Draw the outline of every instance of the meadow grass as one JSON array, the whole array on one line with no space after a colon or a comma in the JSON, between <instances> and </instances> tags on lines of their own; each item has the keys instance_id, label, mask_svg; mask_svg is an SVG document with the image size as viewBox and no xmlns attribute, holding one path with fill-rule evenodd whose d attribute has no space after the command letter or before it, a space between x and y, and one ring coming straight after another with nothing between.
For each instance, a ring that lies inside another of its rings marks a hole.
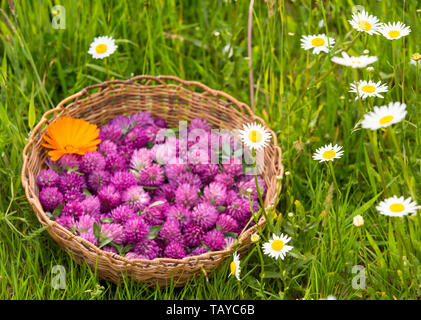
<instances>
[{"instance_id":1,"label":"meadow grass","mask_svg":"<svg viewBox=\"0 0 421 320\"><path fill-rule=\"evenodd\" d=\"M380 215L374 207L383 199L393 195L411 196L420 203L421 169L421 144L419 88L420 72L409 61L411 54L420 50L420 7L418 1L360 1L342 0L320 1L256 1L254 6L252 46L256 112L277 135L283 154L283 163L289 174L283 178L276 228L291 237L294 250L279 264L264 256L264 273L256 246L241 260L242 282L229 276L229 261L210 275L193 279L183 288L151 288L128 280L116 285L103 281L85 265L78 265L54 242L40 225L26 199L20 180L22 153L28 133L44 112L66 97L89 85L112 79L127 79L137 74L172 75L201 82L212 88L222 90L250 104L247 50L247 18L249 2L244 0L158 1L89 1L63 0L59 2L66 10L65 29L54 29L51 24L54 1L0 0L0 247L0 299L318 299L333 295L339 299L419 299L421 295L421 219L419 215L402 218L391 218ZM413 29L409 36L391 42L380 35L359 34L348 23L354 5L360 5L383 22L402 21ZM384 130L373 132L354 127L362 116L375 105L383 105L392 101L406 102L408 113L404 121ZM350 69L331 63L330 58L346 47L350 55L362 55L364 50L379 57L371 72L366 69ZM348 92L350 82L360 79L381 81L390 87L384 97L355 101L355 95ZM335 47L327 54L314 55L300 48L301 35L325 33L336 39ZM113 35L118 46L117 52L105 60L94 60L87 52L93 38L101 35ZM343 146L345 153L332 167L311 158L316 148L331 142ZM53 265L63 265L66 270L66 290L54 290L51 285ZM365 267L366 289L352 288L355 265ZM364 216L365 226L356 229L351 220L358 214Z\"/></svg>"}]
</instances>

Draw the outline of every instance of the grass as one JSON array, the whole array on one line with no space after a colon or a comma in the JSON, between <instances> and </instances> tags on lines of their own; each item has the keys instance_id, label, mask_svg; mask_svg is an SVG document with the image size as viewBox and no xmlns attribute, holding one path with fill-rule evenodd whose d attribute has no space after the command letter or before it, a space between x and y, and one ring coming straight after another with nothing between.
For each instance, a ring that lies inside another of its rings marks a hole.
<instances>
[{"instance_id":1,"label":"grass","mask_svg":"<svg viewBox=\"0 0 421 320\"><path fill-rule=\"evenodd\" d=\"M158 289L127 281L117 286L101 280L86 266L77 264L59 248L37 221L20 184L21 155L28 133L44 112L66 97L89 85L111 79L126 79L138 74L166 74L203 82L212 88L222 90L250 104L247 50L247 27L248 1L172 1L105 1L85 2L73 0L60 0L66 11L65 30L51 28L53 0L15 1L0 0L0 164L0 299L318 299L333 295L340 299L421 299L421 215L393 219L380 215L374 208L382 199L394 195L412 196L421 204L421 142L419 88L420 72L408 63L412 53L420 51L421 15L416 1L391 2L338 0L322 1L255 1L253 17L253 63L256 111L277 134L283 153L283 163L289 173L282 181L283 189L278 210L277 227L292 238L293 251L280 265L264 256L265 274L261 274L261 261L256 247L242 261L242 280L239 284L229 273L229 262L217 269L209 280L203 275L191 281L183 288ZM391 42L382 36L359 34L348 23L353 5L361 5L382 21L402 21L413 29L409 36ZM392 101L405 101L408 113L403 122L376 132L354 128L363 112ZM330 63L335 51L349 47L348 53L359 56L366 49L378 58L373 71L350 69ZM354 94L348 92L350 83L358 78L385 82L390 89L383 97L354 101ZM335 49L328 54L314 55L300 48L300 35L326 33L336 39ZM98 35L110 35L117 39L118 51L106 60L93 60L87 53L91 41ZM332 168L311 158L312 153L319 147L330 142L342 145L345 151L344 156L334 162ZM54 290L51 286L53 265L63 265L66 271L66 290ZM365 267L366 289L356 289L352 287L356 264ZM351 220L357 214L364 216L365 226L355 229ZM324 19L324 27L317 26Z\"/></svg>"}]
</instances>

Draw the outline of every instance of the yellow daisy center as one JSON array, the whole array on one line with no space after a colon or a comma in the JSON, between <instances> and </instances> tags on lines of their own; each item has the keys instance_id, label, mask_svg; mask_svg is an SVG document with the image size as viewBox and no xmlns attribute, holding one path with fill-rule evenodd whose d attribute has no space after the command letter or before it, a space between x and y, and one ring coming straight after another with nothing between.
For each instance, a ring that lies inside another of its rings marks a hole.
<instances>
[{"instance_id":1,"label":"yellow daisy center","mask_svg":"<svg viewBox=\"0 0 421 320\"><path fill-rule=\"evenodd\" d=\"M397 30L392 30L388 32L389 37L394 38L398 37L399 35L400 37L400 32Z\"/></svg>"},{"instance_id":2,"label":"yellow daisy center","mask_svg":"<svg viewBox=\"0 0 421 320\"><path fill-rule=\"evenodd\" d=\"M366 21L363 20L358 22L358 26L363 30L365 31L369 31L372 27L370 23L367 21Z\"/></svg>"},{"instance_id":3,"label":"yellow daisy center","mask_svg":"<svg viewBox=\"0 0 421 320\"><path fill-rule=\"evenodd\" d=\"M262 136L261 132L260 132L256 130L252 130L250 131L248 136L251 141L255 143L257 143L261 141L262 140Z\"/></svg>"},{"instance_id":4,"label":"yellow daisy center","mask_svg":"<svg viewBox=\"0 0 421 320\"><path fill-rule=\"evenodd\" d=\"M392 115L388 115L383 117L379 120L379 122L382 126L383 125L388 123L392 121L394 118Z\"/></svg>"},{"instance_id":5,"label":"yellow daisy center","mask_svg":"<svg viewBox=\"0 0 421 320\"><path fill-rule=\"evenodd\" d=\"M232 261L230 265L230 268L231 274L235 274L237 268L236 263L235 261Z\"/></svg>"},{"instance_id":6,"label":"yellow daisy center","mask_svg":"<svg viewBox=\"0 0 421 320\"><path fill-rule=\"evenodd\" d=\"M107 45L102 43L98 45L97 45L95 49L98 54L101 54L106 52L107 50Z\"/></svg>"},{"instance_id":7,"label":"yellow daisy center","mask_svg":"<svg viewBox=\"0 0 421 320\"><path fill-rule=\"evenodd\" d=\"M251 236L251 240L252 242L256 242L260 240L260 236L256 234L254 234Z\"/></svg>"},{"instance_id":8,"label":"yellow daisy center","mask_svg":"<svg viewBox=\"0 0 421 320\"><path fill-rule=\"evenodd\" d=\"M71 153L75 151L75 148L71 145L66 145L64 148L64 149L66 152L67 153Z\"/></svg>"},{"instance_id":9,"label":"yellow daisy center","mask_svg":"<svg viewBox=\"0 0 421 320\"><path fill-rule=\"evenodd\" d=\"M322 38L314 38L311 42L312 45L316 47L321 46L323 46L325 44L325 40Z\"/></svg>"},{"instance_id":10,"label":"yellow daisy center","mask_svg":"<svg viewBox=\"0 0 421 320\"><path fill-rule=\"evenodd\" d=\"M322 156L324 157L322 158L328 159L332 159L334 156L335 158L336 152L332 150L328 150L324 152Z\"/></svg>"},{"instance_id":11,"label":"yellow daisy center","mask_svg":"<svg viewBox=\"0 0 421 320\"><path fill-rule=\"evenodd\" d=\"M275 240L271 243L271 247L273 250L278 252L281 251L284 246L284 242L281 240Z\"/></svg>"},{"instance_id":12,"label":"yellow daisy center","mask_svg":"<svg viewBox=\"0 0 421 320\"><path fill-rule=\"evenodd\" d=\"M365 86L361 87L361 90L367 93L372 93L376 91L376 87L372 85L363 85Z\"/></svg>"},{"instance_id":13,"label":"yellow daisy center","mask_svg":"<svg viewBox=\"0 0 421 320\"><path fill-rule=\"evenodd\" d=\"M393 212L398 213L398 212L402 212L405 208L406 207L402 204L400 203L396 203L391 205L390 205L389 209Z\"/></svg>"}]
</instances>

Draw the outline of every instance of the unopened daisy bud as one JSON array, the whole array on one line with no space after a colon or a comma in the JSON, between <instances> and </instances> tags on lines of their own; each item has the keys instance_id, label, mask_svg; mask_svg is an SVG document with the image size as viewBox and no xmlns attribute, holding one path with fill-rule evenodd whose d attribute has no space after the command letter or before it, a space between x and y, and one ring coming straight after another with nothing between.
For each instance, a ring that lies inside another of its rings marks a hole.
<instances>
[{"instance_id":1,"label":"unopened daisy bud","mask_svg":"<svg viewBox=\"0 0 421 320\"><path fill-rule=\"evenodd\" d=\"M370 72L374 71L374 68L370 66L371 67L367 67L366 70Z\"/></svg>"},{"instance_id":2,"label":"unopened daisy bud","mask_svg":"<svg viewBox=\"0 0 421 320\"><path fill-rule=\"evenodd\" d=\"M362 216L360 215L358 215L353 218L353 223L355 227L360 227L364 225L364 220Z\"/></svg>"},{"instance_id":3,"label":"unopened daisy bud","mask_svg":"<svg viewBox=\"0 0 421 320\"><path fill-rule=\"evenodd\" d=\"M412 60L417 62L417 61L421 60L421 54L419 53L415 53L413 54L412 54L411 58Z\"/></svg>"},{"instance_id":4,"label":"unopened daisy bud","mask_svg":"<svg viewBox=\"0 0 421 320\"><path fill-rule=\"evenodd\" d=\"M287 171L285 173L286 176L290 175L290 173L291 172Z\"/></svg>"},{"instance_id":5,"label":"unopened daisy bud","mask_svg":"<svg viewBox=\"0 0 421 320\"><path fill-rule=\"evenodd\" d=\"M277 181L281 181L282 180L282 176L280 175L279 175L276 177ZM286 174L286 173L285 172L285 174Z\"/></svg>"},{"instance_id":6,"label":"unopened daisy bud","mask_svg":"<svg viewBox=\"0 0 421 320\"><path fill-rule=\"evenodd\" d=\"M251 240L253 243L257 243L260 239L260 235L259 237L258 233L253 233L251 236Z\"/></svg>"},{"instance_id":7,"label":"unopened daisy bud","mask_svg":"<svg viewBox=\"0 0 421 320\"><path fill-rule=\"evenodd\" d=\"M289 217L293 217L294 216L293 212L289 212L288 215Z\"/></svg>"},{"instance_id":8,"label":"unopened daisy bud","mask_svg":"<svg viewBox=\"0 0 421 320\"><path fill-rule=\"evenodd\" d=\"M367 49L363 51L364 54L368 54L369 52L369 50Z\"/></svg>"},{"instance_id":9,"label":"unopened daisy bud","mask_svg":"<svg viewBox=\"0 0 421 320\"><path fill-rule=\"evenodd\" d=\"M403 264L406 268L408 261L408 260L406 256L402 256Z\"/></svg>"},{"instance_id":10,"label":"unopened daisy bud","mask_svg":"<svg viewBox=\"0 0 421 320\"><path fill-rule=\"evenodd\" d=\"M251 194L253 192L252 188L247 188L246 190L248 194Z\"/></svg>"}]
</instances>

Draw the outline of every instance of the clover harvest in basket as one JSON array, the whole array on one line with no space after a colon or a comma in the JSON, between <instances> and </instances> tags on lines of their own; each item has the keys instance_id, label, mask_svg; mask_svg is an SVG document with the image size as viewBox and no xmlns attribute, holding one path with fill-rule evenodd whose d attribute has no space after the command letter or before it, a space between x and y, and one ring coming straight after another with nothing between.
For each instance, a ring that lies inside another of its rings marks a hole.
<instances>
[{"instance_id":1,"label":"clover harvest in basket","mask_svg":"<svg viewBox=\"0 0 421 320\"><path fill-rule=\"evenodd\" d=\"M165 119L153 117L149 112L140 112L127 116L116 116L107 124L100 129L84 120L67 117L59 118L47 128L43 146L49 149L46 169L41 170L36 180L40 189L39 200L50 218L77 235L106 251L117 253L129 259L153 259L162 257L178 259L216 250L222 250L234 242L240 232L255 223L251 213L259 211L258 194L254 176L243 173L244 153L226 151L235 150L237 139L228 132L218 133L204 120L197 118L177 130L175 135L161 134L168 131ZM258 185L262 195L265 191L265 182L258 176Z\"/></svg>"}]
</instances>

